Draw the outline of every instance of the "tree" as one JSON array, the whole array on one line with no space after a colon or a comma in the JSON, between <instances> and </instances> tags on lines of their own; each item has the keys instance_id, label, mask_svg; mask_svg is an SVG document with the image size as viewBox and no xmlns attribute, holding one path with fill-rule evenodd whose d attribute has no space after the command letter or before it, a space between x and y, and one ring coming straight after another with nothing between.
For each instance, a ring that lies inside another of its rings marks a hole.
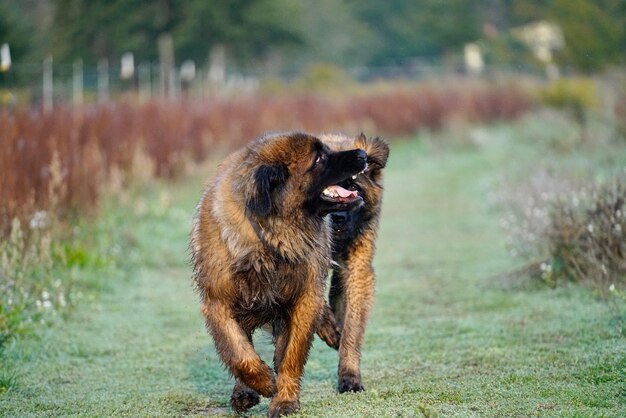
<instances>
[{"instance_id":1,"label":"tree","mask_svg":"<svg viewBox=\"0 0 626 418\"><path fill-rule=\"evenodd\" d=\"M476 3L466 0L452 0L444 2L436 0L426 0L418 2L411 0L392 0L384 2L373 0L350 0L356 14L379 38L373 47L370 63L380 65L400 64L413 57L425 57L430 58L439 57L452 50L459 49L464 43L476 39L481 31L477 12L479 8Z\"/></svg>"},{"instance_id":2,"label":"tree","mask_svg":"<svg viewBox=\"0 0 626 418\"><path fill-rule=\"evenodd\" d=\"M625 58L626 44L626 0L513 0L511 7L511 13L515 23L521 24L540 19L553 21L561 26L565 39L565 48L555 57L559 63L587 71L598 70L612 63L623 62Z\"/></svg>"},{"instance_id":3,"label":"tree","mask_svg":"<svg viewBox=\"0 0 626 418\"><path fill-rule=\"evenodd\" d=\"M170 31L180 22L179 16L182 0L162 0L150 2L139 0L56 0L54 9L52 35L52 51L58 61L70 62L79 57L89 64L94 64L101 58L118 59L124 52L132 51L139 60L154 60L157 56L156 39L159 33Z\"/></svg>"},{"instance_id":4,"label":"tree","mask_svg":"<svg viewBox=\"0 0 626 418\"><path fill-rule=\"evenodd\" d=\"M19 62L28 53L31 46L27 22L21 17L17 10L6 4L0 3L0 45L4 43L8 43L10 48L11 56L13 62ZM20 76L15 74L15 70L11 70L10 74L0 72L0 84L3 84L9 80L15 81Z\"/></svg>"},{"instance_id":5,"label":"tree","mask_svg":"<svg viewBox=\"0 0 626 418\"><path fill-rule=\"evenodd\" d=\"M62 61L70 61L77 57L82 57L86 63L94 64L99 58L117 59L126 51L134 52L137 60L157 60L157 40L160 34L170 33L173 37L177 58L204 62L212 46L219 43L226 45L232 56L243 62L261 57L274 47L283 47L301 42L302 36L299 29L297 5L289 0L161 0L149 2L141 0L56 0L54 14L53 37L54 54Z\"/></svg>"},{"instance_id":6,"label":"tree","mask_svg":"<svg viewBox=\"0 0 626 418\"><path fill-rule=\"evenodd\" d=\"M570 64L583 70L588 71L600 69L610 63L623 61L626 51L622 48L624 35L624 20L620 21L618 16L610 14L610 10L603 9L600 5L588 0L554 0L551 5L550 12L554 19L561 24L566 42L566 46L559 58L562 63Z\"/></svg>"},{"instance_id":7,"label":"tree","mask_svg":"<svg viewBox=\"0 0 626 418\"><path fill-rule=\"evenodd\" d=\"M302 44L304 36L300 28L300 12L298 3L288 0L215 0L211 1L199 0L189 0L183 8L181 24L174 31L175 43L181 57L203 61L207 56L212 46L218 44L224 45L231 56L241 64L264 58L275 48L286 48Z\"/></svg>"}]
</instances>

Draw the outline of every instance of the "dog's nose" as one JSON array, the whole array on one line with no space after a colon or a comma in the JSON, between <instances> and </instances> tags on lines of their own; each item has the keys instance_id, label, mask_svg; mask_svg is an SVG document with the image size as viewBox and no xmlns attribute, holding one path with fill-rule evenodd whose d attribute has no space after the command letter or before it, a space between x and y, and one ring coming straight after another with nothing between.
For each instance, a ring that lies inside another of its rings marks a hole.
<instances>
[{"instance_id":1,"label":"dog's nose","mask_svg":"<svg viewBox=\"0 0 626 418\"><path fill-rule=\"evenodd\" d=\"M356 149L357 153L356 158L360 160L367 161L367 153L362 149Z\"/></svg>"}]
</instances>

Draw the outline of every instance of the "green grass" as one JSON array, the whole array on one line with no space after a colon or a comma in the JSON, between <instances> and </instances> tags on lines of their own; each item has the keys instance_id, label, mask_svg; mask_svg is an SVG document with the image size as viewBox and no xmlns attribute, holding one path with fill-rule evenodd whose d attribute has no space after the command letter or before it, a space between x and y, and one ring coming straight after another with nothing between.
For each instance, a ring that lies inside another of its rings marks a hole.
<instances>
[{"instance_id":1,"label":"green grass","mask_svg":"<svg viewBox=\"0 0 626 418\"><path fill-rule=\"evenodd\" d=\"M524 124L489 128L489 142L482 148L443 150L412 140L394 142L386 178L386 194L377 257L377 297L363 349L363 374L366 393L338 395L335 390L337 354L317 339L310 355L303 384L300 416L584 416L626 416L626 343L618 331L614 311L588 289L572 285L555 289L534 285L507 286L495 277L521 263L508 255L498 223L498 213L486 199L501 175L522 176L549 147L525 138ZM187 236L194 206L201 189L201 180L156 186L146 194L147 212L127 207L110 214L133 239L138 267L130 279L102 279L104 290L98 298L82 304L68 320L17 340L4 352L7 373L0 373L0 416L233 415L227 405L233 381L224 370L203 327L196 296L192 292L187 255ZM567 164L590 164L607 158L574 153L555 157ZM264 358L271 359L270 340L258 332L257 344ZM250 413L265 415L268 403L266 399Z\"/></svg>"}]
</instances>

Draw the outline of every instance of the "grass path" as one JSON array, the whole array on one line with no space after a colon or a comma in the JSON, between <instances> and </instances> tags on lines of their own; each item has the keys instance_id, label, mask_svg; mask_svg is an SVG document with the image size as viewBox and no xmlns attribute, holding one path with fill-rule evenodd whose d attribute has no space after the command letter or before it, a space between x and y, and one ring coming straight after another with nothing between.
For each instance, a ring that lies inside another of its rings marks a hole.
<instances>
[{"instance_id":1,"label":"grass path","mask_svg":"<svg viewBox=\"0 0 626 418\"><path fill-rule=\"evenodd\" d=\"M302 416L511 416L626 416L626 351L623 338L617 334L610 309L588 291L575 286L554 290L533 286L511 289L489 278L515 266L506 252L496 217L485 199L496 176L511 168L509 142L498 141L482 150L436 153L412 142L394 142L386 180L387 192L376 265L378 273L377 298L364 346L363 369L366 393L339 395L335 392L337 354L316 340L306 369L302 397ZM191 290L186 255L186 242L191 214L201 186L191 181L184 185L155 191L148 198L148 214L129 216L129 232L135 237L143 266L129 280L108 282L107 289L96 301L82 305L69 320L16 343L8 352L19 372L16 386L0 397L0 416L84 415L89 416L215 415L231 414L227 404L232 382L220 365L200 318L196 297ZM256 336L263 356L271 360L271 347L266 337ZM267 400L250 412L265 415ZM161 209L170 196L171 202L166 210Z\"/></svg>"}]
</instances>

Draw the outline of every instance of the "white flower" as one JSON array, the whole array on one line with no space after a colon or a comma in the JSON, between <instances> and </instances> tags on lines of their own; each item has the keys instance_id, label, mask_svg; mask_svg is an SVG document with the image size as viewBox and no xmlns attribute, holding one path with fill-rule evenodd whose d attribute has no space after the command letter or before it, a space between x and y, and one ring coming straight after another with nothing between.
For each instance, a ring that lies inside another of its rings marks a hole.
<instances>
[{"instance_id":1,"label":"white flower","mask_svg":"<svg viewBox=\"0 0 626 418\"><path fill-rule=\"evenodd\" d=\"M49 300L50 296L48 292L44 290L42 293L42 299L45 300Z\"/></svg>"},{"instance_id":2,"label":"white flower","mask_svg":"<svg viewBox=\"0 0 626 418\"><path fill-rule=\"evenodd\" d=\"M48 217L46 212L44 211L36 211L30 221L29 225L31 229L41 229L45 228L48 224Z\"/></svg>"},{"instance_id":3,"label":"white flower","mask_svg":"<svg viewBox=\"0 0 626 418\"><path fill-rule=\"evenodd\" d=\"M615 290L615 285L613 284L612 283L609 287L609 291L612 292L616 291Z\"/></svg>"},{"instance_id":4,"label":"white flower","mask_svg":"<svg viewBox=\"0 0 626 418\"><path fill-rule=\"evenodd\" d=\"M587 227L588 232L592 234L593 234L594 228L593 224L588 224Z\"/></svg>"},{"instance_id":5,"label":"white flower","mask_svg":"<svg viewBox=\"0 0 626 418\"><path fill-rule=\"evenodd\" d=\"M52 304L49 300L45 300L43 303L43 307L46 309L48 309L52 308Z\"/></svg>"}]
</instances>

